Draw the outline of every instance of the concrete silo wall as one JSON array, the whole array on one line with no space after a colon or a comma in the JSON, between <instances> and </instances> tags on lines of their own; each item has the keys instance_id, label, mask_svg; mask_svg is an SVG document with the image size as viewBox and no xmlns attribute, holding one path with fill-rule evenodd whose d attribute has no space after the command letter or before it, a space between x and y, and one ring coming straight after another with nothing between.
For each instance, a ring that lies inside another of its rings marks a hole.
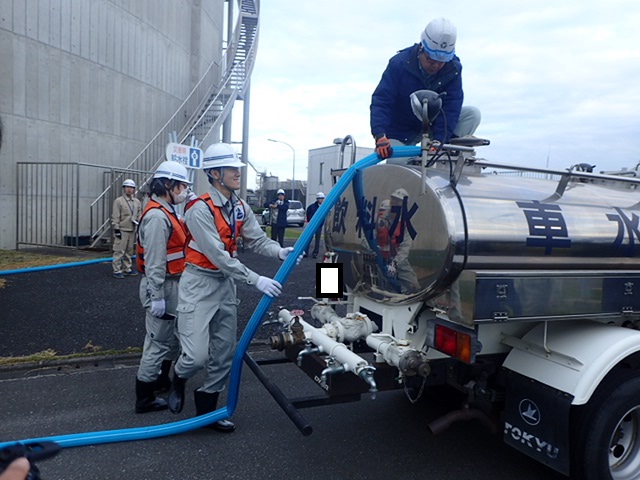
<instances>
[{"instance_id":1,"label":"concrete silo wall","mask_svg":"<svg viewBox=\"0 0 640 480\"><path fill-rule=\"evenodd\" d=\"M16 239L16 162L77 162L120 167L126 167L175 112L212 61L221 59L225 16L223 0L7 0L0 0L0 112L4 126L2 148L0 152L0 248L14 248ZM101 173L83 180L81 197L89 201L100 193L104 183Z\"/></svg>"}]
</instances>

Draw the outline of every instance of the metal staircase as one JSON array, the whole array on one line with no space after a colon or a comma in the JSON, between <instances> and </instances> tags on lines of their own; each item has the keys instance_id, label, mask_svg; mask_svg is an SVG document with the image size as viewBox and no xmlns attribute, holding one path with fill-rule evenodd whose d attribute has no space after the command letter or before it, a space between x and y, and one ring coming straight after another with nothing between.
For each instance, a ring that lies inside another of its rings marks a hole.
<instances>
[{"instance_id":1,"label":"metal staircase","mask_svg":"<svg viewBox=\"0 0 640 480\"><path fill-rule=\"evenodd\" d=\"M170 133L177 132L178 143L190 143L193 137L201 144L216 139L219 130L232 111L235 100L243 98L243 93L248 85L255 61L258 39L259 24L258 20L259 0L237 0L239 10L233 33L224 52L220 63L212 62L200 80L174 114L154 137L126 168L118 170L106 183L105 189L90 205L91 248L110 240L110 212L113 201L120 193L120 184L130 171L136 177L144 171L141 188L150 179L151 173L164 159L166 147Z\"/></svg>"}]
</instances>

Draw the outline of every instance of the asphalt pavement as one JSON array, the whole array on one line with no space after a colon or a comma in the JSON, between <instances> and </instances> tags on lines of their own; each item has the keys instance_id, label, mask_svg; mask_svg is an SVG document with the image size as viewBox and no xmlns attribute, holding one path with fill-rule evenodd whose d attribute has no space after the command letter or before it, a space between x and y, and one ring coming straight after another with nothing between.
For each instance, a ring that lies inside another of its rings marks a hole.
<instances>
[{"instance_id":1,"label":"asphalt pavement","mask_svg":"<svg viewBox=\"0 0 640 480\"><path fill-rule=\"evenodd\" d=\"M24 356L47 350L53 350L60 355L105 350L122 350L132 347L141 347L144 339L144 311L140 303L138 292L140 276L117 279L113 277L110 262L5 276L6 286L0 289L0 306L2 313L0 320L0 357ZM290 309L297 308L308 309L311 303L297 299L298 295L311 296L315 291L315 260L309 257L293 270L281 295L271 306L276 313L279 306L285 305ZM238 284L238 296L241 300L238 313L240 335L262 296L258 290L245 284ZM239 254L242 261L259 274L273 277L282 263L278 259L259 256L247 250ZM257 333L256 341L265 340L271 333L268 328ZM293 245L292 240L285 240L285 246Z\"/></svg>"},{"instance_id":2,"label":"asphalt pavement","mask_svg":"<svg viewBox=\"0 0 640 480\"><path fill-rule=\"evenodd\" d=\"M254 479L404 479L427 478L437 480L540 480L560 479L551 471L510 448L475 422L460 422L438 436L429 434L426 424L449 409L446 399L430 394L416 404L409 403L402 390L380 393L374 401L365 394L360 402L306 409L301 412L315 429L311 436L302 436L249 369L244 366L238 405L233 418L238 430L229 435L202 429L156 439L63 449L56 457L39 462L42 478L47 479ZM0 356L26 355L51 348L60 354L79 353L96 348L121 350L141 346L144 335L143 314L137 295L139 277L113 279L109 263L7 276L5 288L0 289L0 304L3 312L0 342ZM186 409L176 416L167 411L139 415L134 413L134 382L138 359L135 355L115 355L43 365L31 365L0 369L0 387L4 403L0 413L0 442L162 424L188 418L195 414L190 390L198 385L199 376L189 382ZM273 305L274 313L280 307L309 309L310 303L297 297L312 295L315 288L315 260L307 258L295 268L283 290L283 294ZM265 366L265 371L288 396L320 395L320 388L292 364ZM239 321L241 332L262 296L256 289L241 285L238 289L240 298ZM244 251L240 257L259 274L274 276L281 262ZM269 327L259 330L249 351L255 359L280 358L282 354L270 350L265 341L272 332Z\"/></svg>"}]
</instances>

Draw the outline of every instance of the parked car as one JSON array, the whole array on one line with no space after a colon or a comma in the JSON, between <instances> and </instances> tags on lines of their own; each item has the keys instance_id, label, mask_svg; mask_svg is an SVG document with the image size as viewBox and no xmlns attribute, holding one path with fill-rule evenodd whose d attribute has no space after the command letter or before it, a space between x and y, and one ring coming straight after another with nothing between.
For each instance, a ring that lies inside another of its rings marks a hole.
<instances>
[{"instance_id":1,"label":"parked car","mask_svg":"<svg viewBox=\"0 0 640 480\"><path fill-rule=\"evenodd\" d=\"M288 226L294 225L299 226L303 226L305 222L306 216L305 210L301 202L296 200L289 200L289 208L287 211L287 222ZM270 208L265 208L262 213L262 222L266 225L270 223Z\"/></svg>"}]
</instances>

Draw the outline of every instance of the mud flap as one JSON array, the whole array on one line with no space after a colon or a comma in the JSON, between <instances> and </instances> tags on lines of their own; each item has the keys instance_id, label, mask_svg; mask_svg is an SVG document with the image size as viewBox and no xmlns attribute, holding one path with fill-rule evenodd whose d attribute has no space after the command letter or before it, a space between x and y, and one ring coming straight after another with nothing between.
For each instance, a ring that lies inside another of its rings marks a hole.
<instances>
[{"instance_id":1,"label":"mud flap","mask_svg":"<svg viewBox=\"0 0 640 480\"><path fill-rule=\"evenodd\" d=\"M570 409L573 396L506 369L506 383L507 387L503 438L506 443L523 453L559 472L568 475L570 467Z\"/></svg>"}]
</instances>

